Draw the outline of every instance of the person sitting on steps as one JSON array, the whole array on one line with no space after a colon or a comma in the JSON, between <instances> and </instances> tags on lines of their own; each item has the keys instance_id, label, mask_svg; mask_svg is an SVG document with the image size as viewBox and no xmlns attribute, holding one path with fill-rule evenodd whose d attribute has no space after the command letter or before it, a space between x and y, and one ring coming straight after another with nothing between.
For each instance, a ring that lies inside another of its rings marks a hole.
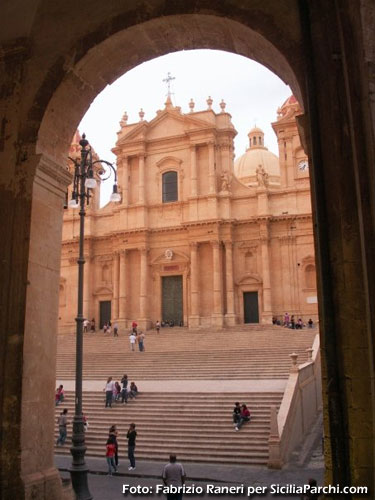
<instances>
[{"instance_id":1,"label":"person sitting on steps","mask_svg":"<svg viewBox=\"0 0 375 500\"><path fill-rule=\"evenodd\" d=\"M247 407L244 403L241 407L240 419L235 428L235 431L239 431L239 430L245 422L249 422L251 418L250 412Z\"/></svg>"},{"instance_id":2,"label":"person sitting on steps","mask_svg":"<svg viewBox=\"0 0 375 500\"><path fill-rule=\"evenodd\" d=\"M235 402L235 407L234 407L232 416L233 418L233 424L236 426L240 419L241 409L240 403L239 402Z\"/></svg>"}]
</instances>

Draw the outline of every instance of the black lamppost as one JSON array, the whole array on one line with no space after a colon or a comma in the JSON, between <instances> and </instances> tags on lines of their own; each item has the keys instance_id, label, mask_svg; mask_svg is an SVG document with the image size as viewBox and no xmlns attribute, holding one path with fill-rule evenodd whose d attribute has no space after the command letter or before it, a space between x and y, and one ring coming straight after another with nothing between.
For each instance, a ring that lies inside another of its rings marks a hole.
<instances>
[{"instance_id":1,"label":"black lamppost","mask_svg":"<svg viewBox=\"0 0 375 500\"><path fill-rule=\"evenodd\" d=\"M69 208L80 208L79 214L80 220L78 271L78 310L76 320L76 366L75 389L75 413L73 421L72 446L70 451L73 457L72 464L69 470L71 475L72 484L77 500L89 500L93 498L88 489L87 477L88 469L85 462L85 451L86 453L84 426L82 410L82 379L83 357L83 311L84 257L84 224L86 212L84 206L89 204L91 196L91 190L95 189L97 182L95 176L104 181L114 174L114 181L113 190L110 200L114 202L119 202L121 198L117 190L117 173L112 164L104 160L93 160L91 146L87 150L88 143L84 133L79 143L81 147L81 157L75 159L68 157L74 163L74 174L72 196L68 204ZM100 170L95 171L94 165L100 163Z\"/></svg>"}]
</instances>

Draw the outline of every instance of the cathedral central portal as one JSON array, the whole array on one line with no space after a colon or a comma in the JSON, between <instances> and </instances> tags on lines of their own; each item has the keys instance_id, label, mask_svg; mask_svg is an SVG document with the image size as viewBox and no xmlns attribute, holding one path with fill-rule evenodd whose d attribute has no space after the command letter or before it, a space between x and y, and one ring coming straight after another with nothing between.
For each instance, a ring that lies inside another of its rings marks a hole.
<instances>
[{"instance_id":1,"label":"cathedral central portal","mask_svg":"<svg viewBox=\"0 0 375 500\"><path fill-rule=\"evenodd\" d=\"M172 323L175 325L183 325L183 278L181 274L176 276L162 276L162 320L166 322Z\"/></svg>"}]
</instances>

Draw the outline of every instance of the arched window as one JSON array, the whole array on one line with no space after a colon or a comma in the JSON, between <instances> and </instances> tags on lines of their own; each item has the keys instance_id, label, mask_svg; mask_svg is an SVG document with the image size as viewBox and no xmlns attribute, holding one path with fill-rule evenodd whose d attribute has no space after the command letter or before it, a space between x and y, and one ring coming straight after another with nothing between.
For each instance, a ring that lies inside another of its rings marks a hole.
<instances>
[{"instance_id":1,"label":"arched window","mask_svg":"<svg viewBox=\"0 0 375 500\"><path fill-rule=\"evenodd\" d=\"M305 278L306 288L315 289L316 287L316 277L315 266L311 264L310 264L306 266L305 271Z\"/></svg>"},{"instance_id":2,"label":"arched window","mask_svg":"<svg viewBox=\"0 0 375 500\"><path fill-rule=\"evenodd\" d=\"M253 144L256 145L257 144L256 139L256 137L254 137L253 140Z\"/></svg>"},{"instance_id":3,"label":"arched window","mask_svg":"<svg viewBox=\"0 0 375 500\"><path fill-rule=\"evenodd\" d=\"M162 176L162 199L163 203L173 202L178 200L178 175L176 171L167 171Z\"/></svg>"},{"instance_id":4,"label":"arched window","mask_svg":"<svg viewBox=\"0 0 375 500\"><path fill-rule=\"evenodd\" d=\"M261 135L258 139L259 146L260 145L262 145L262 140Z\"/></svg>"}]
</instances>

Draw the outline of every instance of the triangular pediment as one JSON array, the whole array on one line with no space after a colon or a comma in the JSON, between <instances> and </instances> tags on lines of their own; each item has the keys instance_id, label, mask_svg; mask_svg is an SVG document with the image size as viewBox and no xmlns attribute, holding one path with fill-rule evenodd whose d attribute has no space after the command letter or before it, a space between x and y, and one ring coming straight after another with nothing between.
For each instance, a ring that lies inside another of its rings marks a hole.
<instances>
[{"instance_id":1,"label":"triangular pediment","mask_svg":"<svg viewBox=\"0 0 375 500\"><path fill-rule=\"evenodd\" d=\"M125 130L123 130L118 141L116 143L116 147L133 142L142 141L146 139L148 122L142 121L128 132Z\"/></svg>"},{"instance_id":2,"label":"triangular pediment","mask_svg":"<svg viewBox=\"0 0 375 500\"><path fill-rule=\"evenodd\" d=\"M173 110L164 110L158 113L158 115L148 124L147 139L149 140L184 135L188 132L194 130L210 129L213 125L210 123L192 116L180 113L172 109Z\"/></svg>"},{"instance_id":3,"label":"triangular pediment","mask_svg":"<svg viewBox=\"0 0 375 500\"><path fill-rule=\"evenodd\" d=\"M183 114L173 109L171 110L167 110L159 111L156 117L149 122L145 121L141 122L133 128L127 133L123 130L116 144L116 147L135 142L149 140L153 140L184 135L195 130L210 129L214 127L213 123L189 115Z\"/></svg>"}]
</instances>

